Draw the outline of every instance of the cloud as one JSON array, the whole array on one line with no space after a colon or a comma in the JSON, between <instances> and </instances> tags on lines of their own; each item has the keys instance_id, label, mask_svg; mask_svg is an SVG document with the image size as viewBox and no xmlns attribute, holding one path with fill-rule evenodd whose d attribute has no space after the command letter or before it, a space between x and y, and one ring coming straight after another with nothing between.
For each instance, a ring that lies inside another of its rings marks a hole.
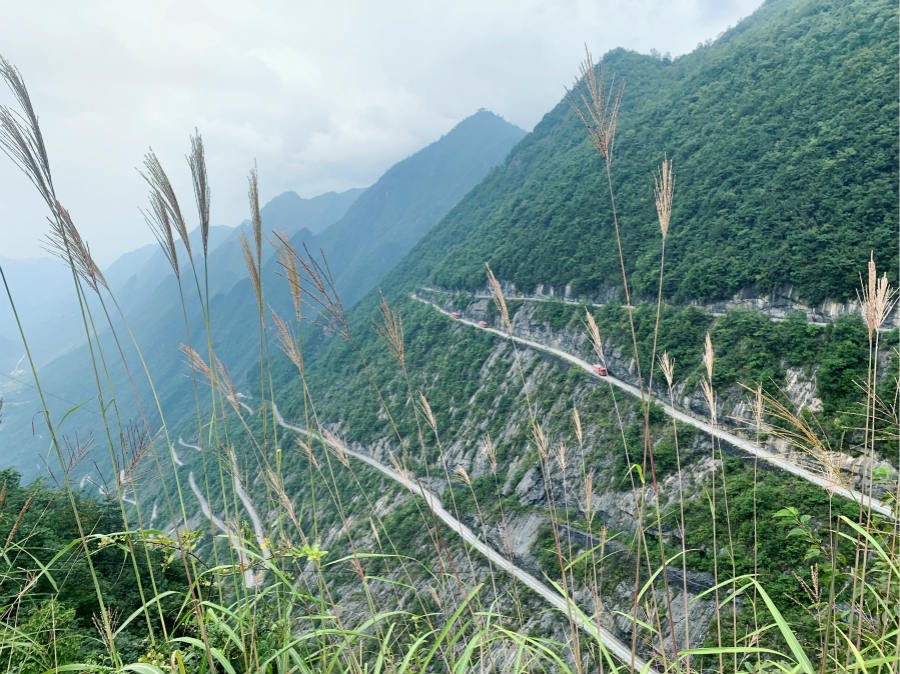
<instances>
[{"instance_id":1,"label":"cloud","mask_svg":"<svg viewBox=\"0 0 900 674\"><path fill-rule=\"evenodd\" d=\"M152 240L137 211L145 202L145 189L135 169L149 145L157 151L186 200L191 194L184 157L189 133L198 126L207 142L215 224L235 225L246 216L246 174L257 160L263 199L292 188L304 196L371 183L392 164L435 139L482 106L529 130L557 102L575 73L585 42L597 56L616 46L682 54L754 10L761 0L652 0L630 1L458 0L453 3L345 0L341 2L159 2L129 3L107 0L79 3L59 2L21 3L5 9L0 34L5 56L21 69L30 88L46 136L61 200L68 206L99 259L107 263L123 251ZM5 161L0 167L0 256L35 255L45 224L41 205Z\"/></svg>"}]
</instances>

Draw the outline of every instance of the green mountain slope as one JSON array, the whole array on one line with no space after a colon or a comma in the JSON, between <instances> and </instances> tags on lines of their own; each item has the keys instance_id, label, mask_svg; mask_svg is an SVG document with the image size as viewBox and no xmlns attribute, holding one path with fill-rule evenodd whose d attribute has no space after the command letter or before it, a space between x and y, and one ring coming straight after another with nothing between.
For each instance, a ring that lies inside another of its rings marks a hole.
<instances>
[{"instance_id":1,"label":"green mountain slope","mask_svg":"<svg viewBox=\"0 0 900 674\"><path fill-rule=\"evenodd\" d=\"M604 57L603 76L625 82L612 170L626 262L638 296L654 295L660 247L650 177L665 153L674 160L677 177L675 203L667 249L666 296L680 302L726 297L744 289L761 294L788 285L807 303L854 298L860 270L873 249L878 263L896 282L898 25L896 4L885 1L773 1L715 42L671 63L619 50ZM560 102L510 156L416 247L393 276L392 283L427 281L444 287L472 289L483 285L483 263L490 263L498 277L527 292L539 285L570 286L577 295L589 295L621 283L602 160L584 138L581 125L566 102Z\"/></svg>"},{"instance_id":2,"label":"green mountain slope","mask_svg":"<svg viewBox=\"0 0 900 674\"><path fill-rule=\"evenodd\" d=\"M492 301L470 294L485 287L485 262L520 291L569 285L577 296L610 298L621 284L604 168L567 103L562 102L380 282L390 305L403 316L405 370L372 328L379 296L371 292L349 312L354 345L336 338L305 371L318 417L387 461L386 448L419 479L445 490L470 520L527 532L529 518L582 507L586 473L591 473L598 527L629 537L637 520L628 488L629 464L640 460L644 429L639 402L551 355L521 347L449 318L407 296L425 284L465 293L427 295L443 307L506 332ZM667 247L664 295L679 304L789 286L807 303L853 298L871 249L879 267L897 282L897 7L889 3L776 0L717 41L671 63L619 50L604 57L604 76L626 80L612 169L626 265L638 298L655 298L660 246L651 175L666 151L674 159L677 174L675 204ZM710 415L700 384L704 336L711 333L719 425L752 429L752 406L740 384L760 385L790 406L804 404L818 431L853 456L860 443L853 411L861 406L858 382L866 374L866 329L858 316L844 316L829 325L813 325L799 312L779 321L753 311L732 311L718 317L700 308L663 305L658 342L654 342L655 306L634 311L645 386L654 343L675 358L674 405L698 418ZM602 307L548 302L510 301L513 332L595 362L583 325L586 308L596 314L611 375L638 385L627 314L616 299ZM669 417L651 408L649 426L669 532L677 526L673 476L679 446L685 479L695 487L686 497L689 569L703 574L711 571L710 520L703 464L713 448L708 437L679 426L677 445ZM759 573L790 620L801 620L795 574L809 574L802 553L780 527L766 526L760 536ZM749 570L754 544L750 498L755 480L747 455L735 451L722 460L731 499L737 574ZM774 508L789 505L827 519L827 492L782 472L760 468L760 522L772 522ZM275 369L277 393L285 418L302 419L306 411L293 365ZM538 533L529 548L527 535L516 541L520 562L553 575L552 539ZM582 445L573 428L572 407L579 410L584 435L583 474L555 456ZM621 599L615 583L633 584L621 567L611 564L602 602L608 607ZM403 529L406 555L430 559L431 551L409 524ZM497 457L496 478L485 456L484 437L492 439ZM663 374L655 370L654 389L663 400L669 396ZM542 449L530 426L530 409L547 439ZM878 444L892 463L897 461L893 439ZM852 513L855 504L835 499L836 506ZM691 634L713 634L699 621ZM663 543L674 546L678 539L666 532ZM774 438L759 439L778 451Z\"/></svg>"},{"instance_id":3,"label":"green mountain slope","mask_svg":"<svg viewBox=\"0 0 900 674\"><path fill-rule=\"evenodd\" d=\"M299 235L294 238L293 244L307 243L310 249L324 251L345 307L350 306L375 284L424 235L493 167L501 163L515 143L521 139L525 132L488 111L482 110L461 122L442 138L392 167L354 203L343 218L313 239Z\"/></svg>"}]
</instances>

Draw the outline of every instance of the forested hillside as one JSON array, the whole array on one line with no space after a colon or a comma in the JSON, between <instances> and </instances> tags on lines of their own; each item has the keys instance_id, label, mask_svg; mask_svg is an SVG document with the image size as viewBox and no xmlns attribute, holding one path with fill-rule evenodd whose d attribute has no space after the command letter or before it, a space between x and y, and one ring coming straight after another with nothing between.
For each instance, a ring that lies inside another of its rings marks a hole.
<instances>
[{"instance_id":1,"label":"forested hillside","mask_svg":"<svg viewBox=\"0 0 900 674\"><path fill-rule=\"evenodd\" d=\"M877 263L896 282L898 61L896 3L885 1L772 0L720 39L672 62L618 50L603 57L603 78L624 85L612 167L625 258L637 296L655 295L659 249L652 194L652 172L666 153L674 162L677 178L663 294L680 303L724 297L747 288L761 294L788 285L807 303L854 298L860 272L873 249ZM602 160L584 137L580 122L562 100L510 155L502 169L491 174L426 237L384 285L427 281L448 288L471 289L483 286L483 263L488 262L499 278L527 293L539 285L570 286L575 295L590 296L618 283L619 271Z\"/></svg>"},{"instance_id":2,"label":"forested hillside","mask_svg":"<svg viewBox=\"0 0 900 674\"><path fill-rule=\"evenodd\" d=\"M29 413L38 403L4 400L0 439L27 437L13 448L30 468L44 458L59 489L0 470L0 579L6 619L0 621L0 656L22 671L301 672L424 674L449 672L672 674L799 672L894 674L900 659L900 493L897 322L891 311L898 259L898 7L887 0L770 0L735 28L675 60L613 49L595 71L611 91L580 117L564 99L528 135L485 110L390 170L320 233L300 229L263 249L270 225L254 210L242 251L250 277L232 282L239 258L230 248L213 295L163 277L136 329L141 358L126 344L119 364L119 341L103 336L92 351L38 376L45 388L90 400L52 400L49 420ZM715 302L777 291L809 306L845 302L833 316ZM174 197L157 184L157 203L174 213ZM583 118L604 118L591 143ZM624 82L616 127L607 116ZM141 421L129 385L136 372ZM136 363L149 363L152 394ZM114 321L122 342L132 330Z\"/></svg>"}]
</instances>

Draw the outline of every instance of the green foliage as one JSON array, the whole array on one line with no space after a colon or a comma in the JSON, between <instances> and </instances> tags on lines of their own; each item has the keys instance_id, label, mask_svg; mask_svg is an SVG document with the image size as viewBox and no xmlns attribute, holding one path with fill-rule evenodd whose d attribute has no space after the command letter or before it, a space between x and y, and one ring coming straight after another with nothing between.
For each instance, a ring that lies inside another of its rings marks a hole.
<instances>
[{"instance_id":1,"label":"green foliage","mask_svg":"<svg viewBox=\"0 0 900 674\"><path fill-rule=\"evenodd\" d=\"M0 472L0 541L5 541L0 569L0 606L11 615L26 616L25 624L3 624L4 643L25 640L13 649L25 670L43 671L40 664L54 657L45 648L47 633L56 630L58 642L57 658L83 658L105 652L92 620L100 612L96 595L91 589L91 579L71 507L65 493L40 481L21 487L18 472L5 470ZM104 534L121 533L124 529L117 504L75 497L84 528L93 535L88 546L105 601L121 615L128 616L143 604L135 583L132 562L122 537L102 538ZM179 563L164 569L163 552L154 545L146 552L140 535L132 535L135 557L144 585L150 586L148 562L154 565L157 589L162 593L174 588L179 593L185 590L185 576ZM136 658L141 652L141 641L146 637L147 623L135 620L120 636L122 655ZM179 603L176 597L161 601L170 628L174 626ZM29 651L31 641L41 644L40 650Z\"/></svg>"},{"instance_id":2,"label":"green foliage","mask_svg":"<svg viewBox=\"0 0 900 674\"><path fill-rule=\"evenodd\" d=\"M660 247L650 176L665 151L674 159L677 183L666 257L663 294L679 303L725 297L747 288L763 294L788 285L807 303L853 298L870 251L896 285L898 60L898 10L889 0L822 1L818 2L771 2L713 44L672 62L616 50L603 57L603 73L627 82L618 121L613 171L625 262L637 297L655 296ZM563 101L513 151L502 168L492 173L425 237L384 283L387 287L424 281L451 289L476 289L484 284L483 264L488 261L498 278L530 293L537 285L570 286L575 295L588 296L622 284L601 160L583 137L580 122Z\"/></svg>"}]
</instances>

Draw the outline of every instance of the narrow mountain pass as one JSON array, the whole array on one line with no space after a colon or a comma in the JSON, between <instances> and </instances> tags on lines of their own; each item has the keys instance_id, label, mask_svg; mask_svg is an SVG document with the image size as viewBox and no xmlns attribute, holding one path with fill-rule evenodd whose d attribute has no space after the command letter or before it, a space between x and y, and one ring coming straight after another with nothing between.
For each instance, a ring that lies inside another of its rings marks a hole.
<instances>
[{"instance_id":1,"label":"narrow mountain pass","mask_svg":"<svg viewBox=\"0 0 900 674\"><path fill-rule=\"evenodd\" d=\"M660 406L667 415L703 431L736 448L761 459L791 474L801 478L830 492L862 504L873 511L890 518L894 518L891 508L858 491L838 485L826 476L817 474L790 461L764 448L755 442L745 439L677 409L660 399L650 396L651 401ZM637 387L611 375L600 376L594 371L591 364L565 351L528 339L516 336L494 328L481 326L477 322L462 318L454 318L451 314L432 302L412 294L412 299L424 303L456 322L488 332L531 348L552 354L584 370L588 375L604 380L638 398L642 397L641 391Z\"/></svg>"},{"instance_id":2,"label":"narrow mountain pass","mask_svg":"<svg viewBox=\"0 0 900 674\"><path fill-rule=\"evenodd\" d=\"M340 451L369 465L423 499L431 511L470 545L499 568L511 574L578 625L586 634L602 643L620 661L648 674L657 674L657 670L641 658L632 655L631 648L609 631L597 625L580 611L576 611L563 596L529 573L514 565L511 561L481 540L465 525L457 519L446 509L437 495L422 486L417 477L387 466L372 457L342 445ZM272 406L274 418L279 426L303 435L309 435L305 429L286 422L273 401Z\"/></svg>"}]
</instances>

